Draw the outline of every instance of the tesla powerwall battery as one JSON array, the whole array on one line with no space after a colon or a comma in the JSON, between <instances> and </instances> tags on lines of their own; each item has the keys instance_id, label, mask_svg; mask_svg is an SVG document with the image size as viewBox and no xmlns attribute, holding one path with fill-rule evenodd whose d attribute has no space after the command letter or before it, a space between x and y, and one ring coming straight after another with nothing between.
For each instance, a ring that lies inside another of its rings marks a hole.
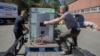
<instances>
[{"instance_id":1,"label":"tesla powerwall battery","mask_svg":"<svg viewBox=\"0 0 100 56\"><path fill-rule=\"evenodd\" d=\"M36 39L37 37L42 36L43 40L51 42L53 41L53 29L54 29L53 25L44 25L43 22L46 21L54 19L54 9L50 8L31 8L30 13L30 25L29 23L30 27L30 40Z\"/></svg>"}]
</instances>

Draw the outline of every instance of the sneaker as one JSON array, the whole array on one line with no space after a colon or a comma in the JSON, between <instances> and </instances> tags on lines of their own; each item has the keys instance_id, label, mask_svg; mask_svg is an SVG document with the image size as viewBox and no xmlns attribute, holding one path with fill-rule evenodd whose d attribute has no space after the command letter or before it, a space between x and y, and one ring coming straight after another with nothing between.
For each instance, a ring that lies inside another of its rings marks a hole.
<instances>
[{"instance_id":1,"label":"sneaker","mask_svg":"<svg viewBox=\"0 0 100 56\"><path fill-rule=\"evenodd\" d=\"M61 51L60 54L63 55L67 55L72 54L67 51Z\"/></svg>"},{"instance_id":2,"label":"sneaker","mask_svg":"<svg viewBox=\"0 0 100 56\"><path fill-rule=\"evenodd\" d=\"M60 40L60 38L55 38L55 40Z\"/></svg>"},{"instance_id":3,"label":"sneaker","mask_svg":"<svg viewBox=\"0 0 100 56\"><path fill-rule=\"evenodd\" d=\"M65 51L61 51L60 53L61 55L65 55L67 53Z\"/></svg>"}]
</instances>

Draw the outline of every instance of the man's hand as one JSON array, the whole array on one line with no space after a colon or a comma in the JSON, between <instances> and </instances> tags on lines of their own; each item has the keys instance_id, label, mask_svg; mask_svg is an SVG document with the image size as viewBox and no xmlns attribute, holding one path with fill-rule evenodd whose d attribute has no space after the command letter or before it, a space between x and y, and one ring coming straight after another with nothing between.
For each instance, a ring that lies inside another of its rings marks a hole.
<instances>
[{"instance_id":1,"label":"man's hand","mask_svg":"<svg viewBox=\"0 0 100 56\"><path fill-rule=\"evenodd\" d=\"M29 30L27 28L24 32L23 30L23 35L25 35L29 33Z\"/></svg>"},{"instance_id":2,"label":"man's hand","mask_svg":"<svg viewBox=\"0 0 100 56\"><path fill-rule=\"evenodd\" d=\"M59 21L63 20L63 16L60 17L49 21L44 21L44 25L54 24L59 22Z\"/></svg>"},{"instance_id":3,"label":"man's hand","mask_svg":"<svg viewBox=\"0 0 100 56\"><path fill-rule=\"evenodd\" d=\"M49 24L49 21L44 21L44 24L47 25Z\"/></svg>"}]
</instances>

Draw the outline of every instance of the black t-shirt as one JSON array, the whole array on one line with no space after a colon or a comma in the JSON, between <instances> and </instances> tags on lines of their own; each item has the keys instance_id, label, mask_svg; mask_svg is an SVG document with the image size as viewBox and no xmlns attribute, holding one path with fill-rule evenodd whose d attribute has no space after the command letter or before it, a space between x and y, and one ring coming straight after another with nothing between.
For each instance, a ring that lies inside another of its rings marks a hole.
<instances>
[{"instance_id":1,"label":"black t-shirt","mask_svg":"<svg viewBox=\"0 0 100 56\"><path fill-rule=\"evenodd\" d=\"M24 20L22 16L18 16L15 21L14 26L14 32L20 33L20 31L21 33L23 29L22 24L24 24Z\"/></svg>"}]
</instances>

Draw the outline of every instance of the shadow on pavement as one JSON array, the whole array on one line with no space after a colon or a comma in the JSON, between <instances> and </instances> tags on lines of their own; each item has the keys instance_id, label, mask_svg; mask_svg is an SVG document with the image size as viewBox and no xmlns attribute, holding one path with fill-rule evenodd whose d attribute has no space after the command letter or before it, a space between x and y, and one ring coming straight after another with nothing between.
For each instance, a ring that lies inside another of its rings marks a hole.
<instances>
[{"instance_id":1,"label":"shadow on pavement","mask_svg":"<svg viewBox=\"0 0 100 56\"><path fill-rule=\"evenodd\" d=\"M6 52L0 52L0 56L3 56L5 53Z\"/></svg>"}]
</instances>

